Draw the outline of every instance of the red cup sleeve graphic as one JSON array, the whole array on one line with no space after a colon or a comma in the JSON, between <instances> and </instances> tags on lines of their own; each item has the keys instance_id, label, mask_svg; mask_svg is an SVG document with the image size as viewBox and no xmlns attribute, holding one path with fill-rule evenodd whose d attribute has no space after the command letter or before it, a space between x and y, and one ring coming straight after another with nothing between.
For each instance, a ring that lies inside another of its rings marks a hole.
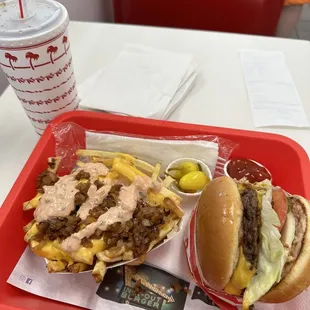
<instances>
[{"instance_id":1,"label":"red cup sleeve graphic","mask_svg":"<svg viewBox=\"0 0 310 310\"><path fill-rule=\"evenodd\" d=\"M35 54L31 52L27 52L25 56L27 60L28 58L30 66L33 69L31 70L35 70L35 67L33 65L33 61L37 61L39 58L39 54Z\"/></svg>"},{"instance_id":2,"label":"red cup sleeve graphic","mask_svg":"<svg viewBox=\"0 0 310 310\"><path fill-rule=\"evenodd\" d=\"M52 46L52 45L47 48L47 53L50 54L50 59L52 64L54 64L54 57L53 55L57 53L58 49L58 47L56 46Z\"/></svg>"},{"instance_id":3,"label":"red cup sleeve graphic","mask_svg":"<svg viewBox=\"0 0 310 310\"><path fill-rule=\"evenodd\" d=\"M64 36L62 42L64 46L65 55L66 53L67 55L67 51L68 37L67 36Z\"/></svg>"},{"instance_id":4,"label":"red cup sleeve graphic","mask_svg":"<svg viewBox=\"0 0 310 310\"><path fill-rule=\"evenodd\" d=\"M18 58L7 52L6 54L5 52L5 58L8 59L10 67L14 70L15 70L15 66L14 68L13 63L16 63L18 60Z\"/></svg>"}]
</instances>

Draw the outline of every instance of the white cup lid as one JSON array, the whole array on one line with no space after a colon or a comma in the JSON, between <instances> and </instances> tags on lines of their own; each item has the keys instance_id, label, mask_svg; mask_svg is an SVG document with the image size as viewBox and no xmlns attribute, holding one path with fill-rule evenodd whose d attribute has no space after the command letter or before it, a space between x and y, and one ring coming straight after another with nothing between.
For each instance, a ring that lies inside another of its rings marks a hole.
<instances>
[{"instance_id":1,"label":"white cup lid","mask_svg":"<svg viewBox=\"0 0 310 310\"><path fill-rule=\"evenodd\" d=\"M65 31L69 23L69 17L66 8L61 4L56 1L46 0L32 0L28 3L27 16L23 19L19 19L19 11L16 0L9 0L4 3L0 10L0 47L11 48L20 48L39 44L53 38L59 34Z\"/></svg>"}]
</instances>

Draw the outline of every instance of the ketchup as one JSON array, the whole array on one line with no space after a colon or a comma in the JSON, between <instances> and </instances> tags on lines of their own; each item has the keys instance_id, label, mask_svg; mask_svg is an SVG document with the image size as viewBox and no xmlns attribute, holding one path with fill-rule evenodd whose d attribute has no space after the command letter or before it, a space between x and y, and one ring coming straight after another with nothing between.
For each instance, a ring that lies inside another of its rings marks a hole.
<instances>
[{"instance_id":1,"label":"ketchup","mask_svg":"<svg viewBox=\"0 0 310 310\"><path fill-rule=\"evenodd\" d=\"M227 172L231 178L233 178L239 180L245 177L250 183L259 182L266 180L266 179L271 180L271 175L268 171L267 169L251 160L247 159L232 159L227 166Z\"/></svg>"}]
</instances>

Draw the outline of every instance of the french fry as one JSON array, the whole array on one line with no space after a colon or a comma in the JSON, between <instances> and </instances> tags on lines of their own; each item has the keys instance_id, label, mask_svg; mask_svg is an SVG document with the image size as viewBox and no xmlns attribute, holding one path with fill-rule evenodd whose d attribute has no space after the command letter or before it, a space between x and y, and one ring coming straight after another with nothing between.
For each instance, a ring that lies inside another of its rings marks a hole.
<instances>
[{"instance_id":1,"label":"french fry","mask_svg":"<svg viewBox=\"0 0 310 310\"><path fill-rule=\"evenodd\" d=\"M106 265L106 263L98 259L97 259L96 263L92 272L92 276L93 276L96 282L97 283L98 283L102 282L104 277L107 270Z\"/></svg>"},{"instance_id":2,"label":"french fry","mask_svg":"<svg viewBox=\"0 0 310 310\"><path fill-rule=\"evenodd\" d=\"M119 173L116 171L111 171L113 172L108 172L107 176L105 177L112 179L117 179L119 177Z\"/></svg>"},{"instance_id":3,"label":"french fry","mask_svg":"<svg viewBox=\"0 0 310 310\"><path fill-rule=\"evenodd\" d=\"M52 157L48 158L48 166L47 170L56 174L56 173L61 162L61 157Z\"/></svg>"},{"instance_id":4,"label":"french fry","mask_svg":"<svg viewBox=\"0 0 310 310\"><path fill-rule=\"evenodd\" d=\"M180 204L179 199L177 199L173 196L168 197L163 195L159 193L154 193L150 191L147 195L148 199L148 203L153 206L163 206L176 213L180 218L184 215L184 211L179 207ZM169 192L165 192L165 193L169 195Z\"/></svg>"},{"instance_id":5,"label":"french fry","mask_svg":"<svg viewBox=\"0 0 310 310\"><path fill-rule=\"evenodd\" d=\"M155 166L154 171L153 169L152 177L151 177L153 181L156 181L158 179L160 172L161 168L161 164L159 163L158 162Z\"/></svg>"},{"instance_id":6,"label":"french fry","mask_svg":"<svg viewBox=\"0 0 310 310\"><path fill-rule=\"evenodd\" d=\"M159 237L151 242L148 249L148 253L150 251L164 239L174 228L178 223L179 221L179 219L174 219L176 220L172 220L163 227L162 228L159 233Z\"/></svg>"},{"instance_id":7,"label":"french fry","mask_svg":"<svg viewBox=\"0 0 310 310\"><path fill-rule=\"evenodd\" d=\"M164 202L165 206L166 206L180 218L182 218L184 215L184 211L180 208L178 204L174 203L176 202L174 201L170 198L166 197L165 199L164 197Z\"/></svg>"},{"instance_id":8,"label":"french fry","mask_svg":"<svg viewBox=\"0 0 310 310\"><path fill-rule=\"evenodd\" d=\"M113 163L113 160L115 159L111 158L103 158L94 156L92 157L91 158L92 162L96 163L97 162L103 163L104 165L108 167L112 167Z\"/></svg>"},{"instance_id":9,"label":"french fry","mask_svg":"<svg viewBox=\"0 0 310 310\"><path fill-rule=\"evenodd\" d=\"M55 261L49 260L47 266L49 274L50 273L60 272L65 270L67 265L67 263L63 261Z\"/></svg>"},{"instance_id":10,"label":"french fry","mask_svg":"<svg viewBox=\"0 0 310 310\"><path fill-rule=\"evenodd\" d=\"M160 206L164 204L164 200L165 198L164 196L160 194L156 194L151 191L149 191L147 195L147 201L149 205L154 206Z\"/></svg>"},{"instance_id":11,"label":"french fry","mask_svg":"<svg viewBox=\"0 0 310 310\"><path fill-rule=\"evenodd\" d=\"M78 251L70 253L71 257L75 260L74 261L91 265L93 264L94 255L104 250L105 246L104 240L100 239L95 239L90 241L94 244L91 248L87 248L82 246L78 249Z\"/></svg>"},{"instance_id":12,"label":"french fry","mask_svg":"<svg viewBox=\"0 0 310 310\"><path fill-rule=\"evenodd\" d=\"M39 232L37 226L37 224L35 223L30 227L32 228L29 228L24 238L25 241L28 242L29 242L31 238Z\"/></svg>"},{"instance_id":13,"label":"french fry","mask_svg":"<svg viewBox=\"0 0 310 310\"><path fill-rule=\"evenodd\" d=\"M56 242L51 241L43 242L43 243L35 241L31 241L30 243L30 247L33 252L37 255L41 257L43 257L53 261L64 261L68 263L68 264L72 264L74 261L70 255L62 250L56 246Z\"/></svg>"},{"instance_id":14,"label":"french fry","mask_svg":"<svg viewBox=\"0 0 310 310\"><path fill-rule=\"evenodd\" d=\"M45 240L39 241L31 239L30 241L30 245L31 249L33 252L40 251L44 246L50 242L51 241Z\"/></svg>"},{"instance_id":15,"label":"french fry","mask_svg":"<svg viewBox=\"0 0 310 310\"><path fill-rule=\"evenodd\" d=\"M112 258L111 258L107 256L106 256L104 252L100 252L96 254L96 257L100 260L104 262L109 263L121 261L123 260L123 257L121 256L116 257Z\"/></svg>"},{"instance_id":16,"label":"french fry","mask_svg":"<svg viewBox=\"0 0 310 310\"><path fill-rule=\"evenodd\" d=\"M112 258L121 256L125 251L125 247L124 245L122 246L116 246L109 248L110 249L104 251L104 253L107 257Z\"/></svg>"},{"instance_id":17,"label":"french fry","mask_svg":"<svg viewBox=\"0 0 310 310\"><path fill-rule=\"evenodd\" d=\"M78 184L84 183L88 183L90 181L87 179L80 179L78 182Z\"/></svg>"},{"instance_id":18,"label":"french fry","mask_svg":"<svg viewBox=\"0 0 310 310\"><path fill-rule=\"evenodd\" d=\"M165 197L166 198L170 198L176 205L180 205L182 201L182 198L168 189L164 187L161 187L161 189L159 193Z\"/></svg>"},{"instance_id":19,"label":"french fry","mask_svg":"<svg viewBox=\"0 0 310 310\"><path fill-rule=\"evenodd\" d=\"M129 261L134 259L134 256L133 251L129 250L127 251L125 251L123 255L123 260L125 261Z\"/></svg>"},{"instance_id":20,"label":"french fry","mask_svg":"<svg viewBox=\"0 0 310 310\"><path fill-rule=\"evenodd\" d=\"M155 168L155 167L148 163L144 161L137 159L135 159L134 163L136 167L148 173L148 174L152 174Z\"/></svg>"},{"instance_id":21,"label":"french fry","mask_svg":"<svg viewBox=\"0 0 310 310\"><path fill-rule=\"evenodd\" d=\"M117 157L123 158L124 159L132 163L135 161L135 158L132 156L128 154L117 152L111 152L92 150L87 150L79 149L81 150L77 150L76 155L79 156L93 157L106 158L113 159Z\"/></svg>"},{"instance_id":22,"label":"french fry","mask_svg":"<svg viewBox=\"0 0 310 310\"><path fill-rule=\"evenodd\" d=\"M37 193L35 197L29 201L23 203L23 210L25 211L36 208L37 207L42 196L42 193Z\"/></svg>"},{"instance_id":23,"label":"french fry","mask_svg":"<svg viewBox=\"0 0 310 310\"><path fill-rule=\"evenodd\" d=\"M104 182L105 178L104 176L98 176L98 180L101 182Z\"/></svg>"},{"instance_id":24,"label":"french fry","mask_svg":"<svg viewBox=\"0 0 310 310\"><path fill-rule=\"evenodd\" d=\"M79 161L76 162L76 166L81 167L82 167L86 164L85 163L79 160Z\"/></svg>"},{"instance_id":25,"label":"french fry","mask_svg":"<svg viewBox=\"0 0 310 310\"><path fill-rule=\"evenodd\" d=\"M164 179L163 184L163 186L167 188L169 188L172 184L176 182L176 180L170 176L168 176Z\"/></svg>"},{"instance_id":26,"label":"french fry","mask_svg":"<svg viewBox=\"0 0 310 310\"><path fill-rule=\"evenodd\" d=\"M35 222L34 218L33 220L26 225L25 225L23 229L25 233L27 233L35 223Z\"/></svg>"},{"instance_id":27,"label":"french fry","mask_svg":"<svg viewBox=\"0 0 310 310\"><path fill-rule=\"evenodd\" d=\"M134 261L127 263L127 265L132 266L138 266L144 263L144 262L146 258L146 255L147 254L143 255L134 260Z\"/></svg>"},{"instance_id":28,"label":"french fry","mask_svg":"<svg viewBox=\"0 0 310 310\"><path fill-rule=\"evenodd\" d=\"M119 158L115 158L114 161L112 168L113 170L118 172L121 175L125 177L132 182L133 182L136 176L146 176L146 175L136 168L127 164L123 159Z\"/></svg>"},{"instance_id":29,"label":"french fry","mask_svg":"<svg viewBox=\"0 0 310 310\"><path fill-rule=\"evenodd\" d=\"M70 265L68 265L67 270L68 268L69 272L74 273L79 273L87 270L91 267L90 266L84 263L74 263Z\"/></svg>"}]
</instances>

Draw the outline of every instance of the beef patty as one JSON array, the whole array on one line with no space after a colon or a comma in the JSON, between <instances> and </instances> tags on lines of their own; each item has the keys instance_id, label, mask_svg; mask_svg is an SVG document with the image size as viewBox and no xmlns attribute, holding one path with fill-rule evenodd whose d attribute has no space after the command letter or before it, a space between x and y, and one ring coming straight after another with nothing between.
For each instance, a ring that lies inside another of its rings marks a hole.
<instances>
[{"instance_id":1,"label":"beef patty","mask_svg":"<svg viewBox=\"0 0 310 310\"><path fill-rule=\"evenodd\" d=\"M243 252L246 259L251 265L251 268L255 268L257 264L259 248L259 240L260 216L261 218L257 195L255 190L251 189L246 189L241 193L241 197L243 206L243 214L242 229L243 233L242 240Z\"/></svg>"}]
</instances>

